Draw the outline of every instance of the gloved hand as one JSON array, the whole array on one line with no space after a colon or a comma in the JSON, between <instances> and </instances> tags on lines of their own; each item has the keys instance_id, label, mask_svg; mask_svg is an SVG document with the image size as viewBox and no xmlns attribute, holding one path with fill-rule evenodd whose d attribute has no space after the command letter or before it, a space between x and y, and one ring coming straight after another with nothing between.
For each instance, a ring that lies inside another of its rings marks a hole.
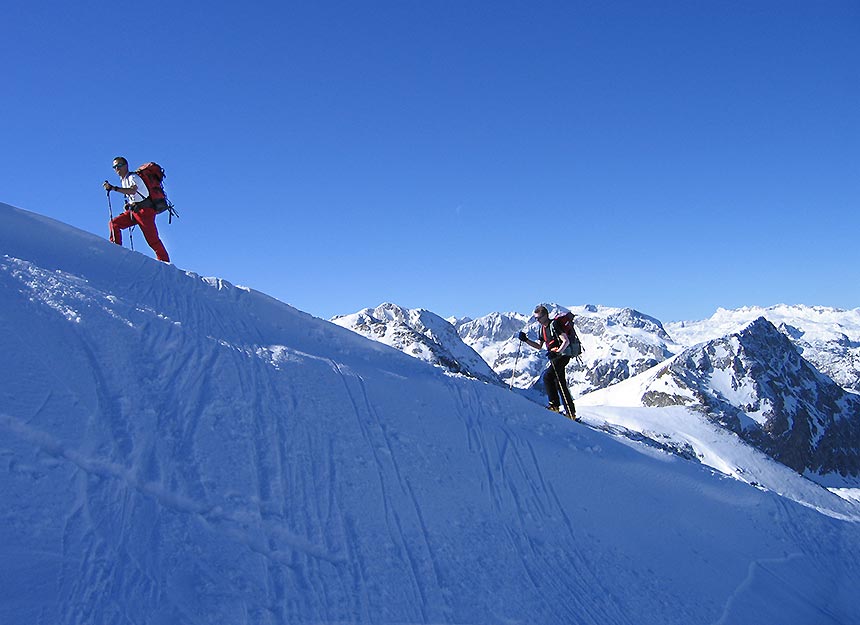
<instances>
[{"instance_id":1,"label":"gloved hand","mask_svg":"<svg viewBox=\"0 0 860 625\"><path fill-rule=\"evenodd\" d=\"M103 186L106 191L108 191L112 190L113 186L106 180L105 182L104 180Z\"/></svg>"},{"instance_id":2,"label":"gloved hand","mask_svg":"<svg viewBox=\"0 0 860 625\"><path fill-rule=\"evenodd\" d=\"M527 335L523 332L521 331L518 336L517 338L522 342L524 342L528 340Z\"/></svg>"}]
</instances>

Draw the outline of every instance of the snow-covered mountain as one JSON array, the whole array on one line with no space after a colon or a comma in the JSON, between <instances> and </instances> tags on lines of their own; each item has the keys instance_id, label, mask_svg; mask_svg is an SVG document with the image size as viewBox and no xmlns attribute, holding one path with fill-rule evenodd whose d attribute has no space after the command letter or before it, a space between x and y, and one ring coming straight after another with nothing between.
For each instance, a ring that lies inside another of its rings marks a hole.
<instances>
[{"instance_id":1,"label":"snow-covered mountain","mask_svg":"<svg viewBox=\"0 0 860 625\"><path fill-rule=\"evenodd\" d=\"M700 412L784 464L823 483L860 486L860 396L847 392L803 358L794 345L767 320L760 317L738 332L691 347L643 376L647 378L641 385L639 399L644 406L686 406ZM612 402L611 392L602 394L603 400Z\"/></svg>"},{"instance_id":2,"label":"snow-covered mountain","mask_svg":"<svg viewBox=\"0 0 860 625\"><path fill-rule=\"evenodd\" d=\"M758 460L771 471L765 491L661 452L560 418L502 387L452 375L256 292L168 266L45 218L0 204L0 564L0 622L81 624L502 623L637 625L708 623L848 624L860 620L854 589L860 584L860 516L857 507L763 456ZM585 406L579 411L587 423L603 422L619 408ZM625 409L630 415L693 414L677 407Z\"/></svg>"},{"instance_id":3,"label":"snow-covered mountain","mask_svg":"<svg viewBox=\"0 0 860 625\"><path fill-rule=\"evenodd\" d=\"M686 321L667 324L668 331L676 341L687 346L732 334L759 317L767 319L793 342L805 358L846 390L860 393L860 309L846 310L819 306L780 305L766 308L758 307L747 307L734 310L719 309L711 318L701 321Z\"/></svg>"},{"instance_id":4,"label":"snow-covered mountain","mask_svg":"<svg viewBox=\"0 0 860 625\"><path fill-rule=\"evenodd\" d=\"M460 339L451 323L432 312L421 309L406 309L391 303L384 303L374 308L367 308L353 314L334 317L331 321L369 338L391 346L401 351L452 373L463 375L498 384L498 376L480 356Z\"/></svg>"},{"instance_id":5,"label":"snow-covered mountain","mask_svg":"<svg viewBox=\"0 0 860 625\"><path fill-rule=\"evenodd\" d=\"M535 379L532 370L538 366L536 355L524 354L519 359L520 342L515 338L531 321L527 315L512 313L493 313L475 320L467 318L449 320L455 328L461 340L476 351L483 359L498 375L505 384L512 384L519 388L528 388Z\"/></svg>"}]
</instances>

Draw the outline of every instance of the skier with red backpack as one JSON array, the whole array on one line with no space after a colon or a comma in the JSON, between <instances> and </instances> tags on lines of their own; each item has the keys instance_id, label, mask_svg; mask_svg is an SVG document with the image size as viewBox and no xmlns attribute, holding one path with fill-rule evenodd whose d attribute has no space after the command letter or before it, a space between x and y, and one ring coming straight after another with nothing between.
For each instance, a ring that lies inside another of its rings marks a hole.
<instances>
[{"instance_id":1,"label":"skier with red backpack","mask_svg":"<svg viewBox=\"0 0 860 625\"><path fill-rule=\"evenodd\" d=\"M534 317L540 325L539 341L531 341L524 332L519 332L518 339L536 349L540 349L546 344L549 365L543 374L543 381L549 403L548 408L556 413L560 411L561 399L564 404L566 415L569 419L577 420L574 403L567 385L565 375L565 368L572 358L580 356L582 349L581 344L573 326L573 314L569 312L551 318L546 307L541 304L534 309Z\"/></svg>"},{"instance_id":2,"label":"skier with red backpack","mask_svg":"<svg viewBox=\"0 0 860 625\"><path fill-rule=\"evenodd\" d=\"M161 185L163 171L157 164L149 163L133 172L129 171L127 160L123 157L116 157L113 161L113 167L121 179L121 186L112 185L106 180L103 185L109 196L111 191L119 192L125 196L126 203L124 212L115 218L111 214L110 227L110 240L122 246L122 237L121 230L139 225L148 244L155 253L157 259L164 262L170 262L169 256L159 236L155 221L156 215L164 210L170 210L174 214L172 208L166 200Z\"/></svg>"}]
</instances>

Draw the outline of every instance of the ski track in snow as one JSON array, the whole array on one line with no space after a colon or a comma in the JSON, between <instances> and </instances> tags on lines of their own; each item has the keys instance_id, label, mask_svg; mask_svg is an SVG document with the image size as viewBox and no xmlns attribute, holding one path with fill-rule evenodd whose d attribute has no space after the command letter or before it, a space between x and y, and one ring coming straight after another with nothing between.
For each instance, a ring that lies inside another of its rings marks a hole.
<instances>
[{"instance_id":1,"label":"ski track in snow","mask_svg":"<svg viewBox=\"0 0 860 625\"><path fill-rule=\"evenodd\" d=\"M331 361L332 368L338 374L350 403L352 413L361 432L366 447L373 456L384 508L383 514L390 542L403 550L409 564L410 578L416 598L416 604L421 611L422 623L432 620L425 607L432 604L446 619L450 619L450 608L445 597L440 594L430 597L431 589L441 587L436 555L428 538L428 531L421 514L421 507L409 482L400 469L397 454L384 424L370 401L365 383L361 376L335 361ZM420 528L423 540L412 542L406 532L403 517L408 510L411 517L410 521ZM392 475L396 477L396 484L388 484ZM433 584L425 583L428 578Z\"/></svg>"},{"instance_id":2,"label":"ski track in snow","mask_svg":"<svg viewBox=\"0 0 860 625\"><path fill-rule=\"evenodd\" d=\"M246 546L253 551L271 559L289 563L289 556L268 547L244 528L258 523L264 531L266 536L314 558L338 564L345 561L342 555L328 552L325 548L314 545L307 540L293 534L278 524L262 521L249 510L226 510L220 505L192 499L165 489L163 484L146 481L134 470L103 459L90 457L68 447L59 440L46 433L31 427L21 420L5 414L0 414L0 427L35 446L54 457L69 462L88 475L100 478L117 480L129 488L155 501L160 505L178 513L198 516L215 530Z\"/></svg>"},{"instance_id":3,"label":"ski track in snow","mask_svg":"<svg viewBox=\"0 0 860 625\"><path fill-rule=\"evenodd\" d=\"M551 482L545 479L537 454L532 443L517 436L507 427L498 423L499 413L489 415L474 387L451 383L448 388L457 399L457 413L463 424L469 451L479 457L484 477L484 490L494 511L500 515L515 509L517 518L508 520L506 532L509 545L514 548L522 573L533 587L565 594L569 589L564 582L571 574L595 590L603 587L601 579L593 573L595 564L584 559L577 543L582 540ZM585 597L574 592L569 594L563 610L556 615L560 620L570 622L623 622L625 616L610 602L599 607ZM522 538L533 534L536 519L551 518L559 521L565 532L554 536L564 544L551 558L547 558L535 540ZM485 418L493 425L487 428L482 424ZM564 425L576 426L564 421Z\"/></svg>"}]
</instances>

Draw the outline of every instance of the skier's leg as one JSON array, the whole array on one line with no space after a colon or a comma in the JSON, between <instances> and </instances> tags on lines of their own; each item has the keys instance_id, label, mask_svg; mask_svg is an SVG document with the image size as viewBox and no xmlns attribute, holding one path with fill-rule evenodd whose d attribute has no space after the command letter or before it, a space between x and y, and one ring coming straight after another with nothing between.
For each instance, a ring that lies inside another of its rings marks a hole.
<instances>
[{"instance_id":1,"label":"skier's leg","mask_svg":"<svg viewBox=\"0 0 860 625\"><path fill-rule=\"evenodd\" d=\"M550 361L550 365L548 369L544 371L543 380L545 391L547 395L549 407L557 411L559 407L559 399L557 378L552 365L552 361Z\"/></svg>"},{"instance_id":2,"label":"skier's leg","mask_svg":"<svg viewBox=\"0 0 860 625\"><path fill-rule=\"evenodd\" d=\"M155 252L157 259L164 262L169 262L169 256L159 236L155 221L156 214L153 208L143 208L135 213L135 219L140 226L146 240L151 249Z\"/></svg>"},{"instance_id":3,"label":"skier's leg","mask_svg":"<svg viewBox=\"0 0 860 625\"><path fill-rule=\"evenodd\" d=\"M109 222L110 236L110 240L118 245L122 245L122 237L121 230L131 227L135 224L132 213L130 211L126 211L114 218Z\"/></svg>"},{"instance_id":4,"label":"skier's leg","mask_svg":"<svg viewBox=\"0 0 860 625\"><path fill-rule=\"evenodd\" d=\"M558 378L558 386L568 413L568 417L574 419L576 418L576 414L574 402L570 393L570 390L566 382L566 366L569 362L570 358L566 356L556 361L556 366Z\"/></svg>"}]
</instances>

